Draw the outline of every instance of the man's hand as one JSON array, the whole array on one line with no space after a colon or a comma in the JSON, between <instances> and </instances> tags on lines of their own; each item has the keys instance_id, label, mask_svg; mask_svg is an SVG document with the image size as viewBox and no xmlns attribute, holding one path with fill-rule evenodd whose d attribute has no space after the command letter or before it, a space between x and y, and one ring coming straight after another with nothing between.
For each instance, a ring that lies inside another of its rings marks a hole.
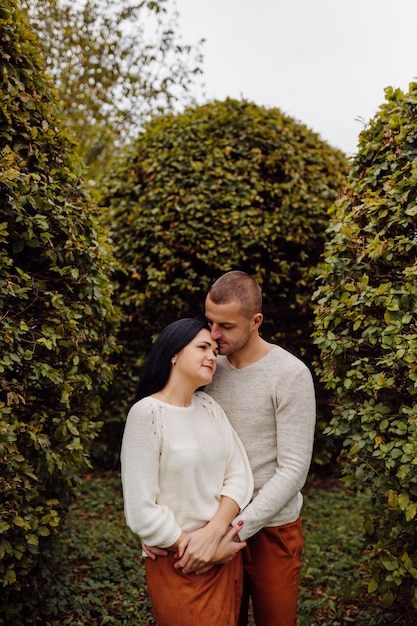
<instances>
[{"instance_id":1,"label":"man's hand","mask_svg":"<svg viewBox=\"0 0 417 626\"><path fill-rule=\"evenodd\" d=\"M141 542L142 548L142 549L148 557L155 561L158 556L164 557L162 556L168 556L168 550L155 547L147 546L143 541Z\"/></svg>"}]
</instances>

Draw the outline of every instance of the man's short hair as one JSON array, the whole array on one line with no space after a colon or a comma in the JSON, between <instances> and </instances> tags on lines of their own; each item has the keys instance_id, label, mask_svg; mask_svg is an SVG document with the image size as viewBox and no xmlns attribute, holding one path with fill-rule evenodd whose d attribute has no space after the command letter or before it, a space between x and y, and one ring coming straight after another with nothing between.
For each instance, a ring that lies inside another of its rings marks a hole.
<instances>
[{"instance_id":1,"label":"man's short hair","mask_svg":"<svg viewBox=\"0 0 417 626\"><path fill-rule=\"evenodd\" d=\"M250 318L257 313L262 312L262 294L259 286L255 280L249 275L242 271L235 270L226 273L216 280L209 290L208 294L211 300L215 304L227 304L236 301L240 303L242 312L245 317Z\"/></svg>"}]
</instances>

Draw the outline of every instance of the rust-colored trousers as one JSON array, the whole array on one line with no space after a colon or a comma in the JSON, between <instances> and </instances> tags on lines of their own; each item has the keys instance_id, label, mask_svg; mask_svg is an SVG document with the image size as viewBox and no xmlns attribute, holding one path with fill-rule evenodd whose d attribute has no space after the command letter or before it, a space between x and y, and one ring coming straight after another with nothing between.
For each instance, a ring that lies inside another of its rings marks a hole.
<instances>
[{"instance_id":1,"label":"rust-colored trousers","mask_svg":"<svg viewBox=\"0 0 417 626\"><path fill-rule=\"evenodd\" d=\"M159 557L154 561L146 557L146 574L148 591L156 620L157 626L236 626L238 618L242 594L243 572L241 552L229 564L222 566L216 566L203 575L184 574L179 570L174 569L174 555L170 554L166 557Z\"/></svg>"},{"instance_id":2,"label":"rust-colored trousers","mask_svg":"<svg viewBox=\"0 0 417 626\"><path fill-rule=\"evenodd\" d=\"M297 626L297 612L299 577L301 562L301 555L304 541L301 521L300 517L296 522L277 527L266 527L247 540L247 546L243 551L244 582L242 603L238 626L247 626L249 600L251 596L256 626Z\"/></svg>"}]
</instances>

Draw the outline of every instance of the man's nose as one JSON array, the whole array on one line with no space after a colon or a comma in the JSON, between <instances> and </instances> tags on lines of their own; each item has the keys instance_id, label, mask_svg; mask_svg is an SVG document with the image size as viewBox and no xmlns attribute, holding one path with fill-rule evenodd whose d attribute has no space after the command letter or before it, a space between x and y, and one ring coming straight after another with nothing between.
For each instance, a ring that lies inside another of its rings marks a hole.
<instances>
[{"instance_id":1,"label":"man's nose","mask_svg":"<svg viewBox=\"0 0 417 626\"><path fill-rule=\"evenodd\" d=\"M212 324L210 331L211 336L213 340L216 340L222 337L221 329L216 324Z\"/></svg>"}]
</instances>

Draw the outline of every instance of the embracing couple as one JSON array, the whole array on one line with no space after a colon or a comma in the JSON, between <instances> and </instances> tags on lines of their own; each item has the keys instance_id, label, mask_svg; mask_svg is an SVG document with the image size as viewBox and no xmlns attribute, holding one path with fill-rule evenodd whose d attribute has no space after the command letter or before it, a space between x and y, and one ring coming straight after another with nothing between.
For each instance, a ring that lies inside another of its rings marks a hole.
<instances>
[{"instance_id":1,"label":"embracing couple","mask_svg":"<svg viewBox=\"0 0 417 626\"><path fill-rule=\"evenodd\" d=\"M311 373L301 361L280 347L263 340L258 332L263 320L261 291L258 284L245 272L231 271L220 277L210 289L205 302L205 322L189 318L176 321L165 328L151 349L140 376L135 403L128 413L121 450L122 483L127 524L141 539L146 562L147 585L157 626L247 626L250 598L257 626L296 626L298 589L303 536L300 514L302 506L301 490L306 480L311 460L315 425L315 398Z\"/></svg>"}]
</instances>

